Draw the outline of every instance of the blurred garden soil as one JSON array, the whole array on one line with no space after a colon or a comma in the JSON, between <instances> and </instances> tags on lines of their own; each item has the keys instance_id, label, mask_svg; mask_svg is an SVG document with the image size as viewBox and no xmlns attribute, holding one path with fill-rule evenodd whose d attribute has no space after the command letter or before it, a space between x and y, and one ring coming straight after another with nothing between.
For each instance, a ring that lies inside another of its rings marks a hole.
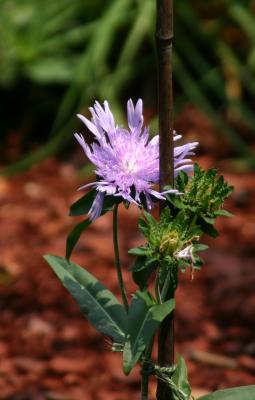
<instances>
[{"instance_id":1,"label":"blurred garden soil","mask_svg":"<svg viewBox=\"0 0 255 400\"><path fill-rule=\"evenodd\" d=\"M10 179L0 177L0 217L1 221L0 242L1 261L0 266L0 399L9 400L116 400L139 399L139 369L126 378L122 372L120 355L110 352L110 343L96 332L83 317L78 307L42 258L46 252L64 256L66 235L79 220L68 216L68 206L81 195L76 190L82 182L76 177L75 168L70 164L49 160L40 166ZM202 271L196 273L192 282L189 273L180 276L180 286L177 293L176 330L177 352L185 356L189 367L191 384L195 388L194 394L203 393L214 389L255 383L255 346L254 327L255 305L255 245L255 196L254 173L233 174L227 166L220 165L220 170L225 173L226 179L235 186L235 191L226 208L235 214L234 218L220 220L218 225L221 235L216 241L205 239L210 245L210 249L205 256L206 262ZM92 272L117 294L117 284L113 261L111 234L111 213L107 213L88 229L76 247L72 259ZM135 289L134 284L130 284L130 274L127 269L132 260L127 254L127 250L142 241L136 229L138 210L132 206L128 212L121 208L120 227L121 254L125 271L124 277L130 291ZM213 165L213 159L201 157L201 164L206 167ZM156 383L152 381L150 398L154 398Z\"/></svg>"}]
</instances>

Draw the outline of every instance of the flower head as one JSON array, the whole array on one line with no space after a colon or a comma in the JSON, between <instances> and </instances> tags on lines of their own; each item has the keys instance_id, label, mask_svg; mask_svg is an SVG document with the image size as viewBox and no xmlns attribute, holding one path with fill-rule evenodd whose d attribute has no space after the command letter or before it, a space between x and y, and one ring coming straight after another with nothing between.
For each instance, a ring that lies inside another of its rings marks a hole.
<instances>
[{"instance_id":1,"label":"flower head","mask_svg":"<svg viewBox=\"0 0 255 400\"><path fill-rule=\"evenodd\" d=\"M143 195L146 201L148 209L152 209L153 199L165 199L164 194L171 192L176 193L179 191L173 189L161 193L153 189L153 185L159 183L159 135L155 135L150 141L147 127L143 127L142 99L139 99L135 106L130 99L127 104L127 111L128 129L121 128L115 124L114 118L107 101L104 102L102 107L97 101L90 109L92 117L90 120L83 116L78 114L78 116L92 133L95 137L95 142L90 146L85 142L84 137L76 132L75 137L83 149L86 155L89 159L96 167L95 172L99 179L98 181L85 185L80 188L95 187L98 193L89 212L91 220L95 220L101 214L104 197L106 195L121 196L123 199L141 206L141 195ZM189 171L193 169L192 161L186 157L193 155L193 149L197 146L196 142L174 148L174 162L175 176L177 176L180 170ZM181 136L175 134L174 140L179 140Z\"/></svg>"}]
</instances>

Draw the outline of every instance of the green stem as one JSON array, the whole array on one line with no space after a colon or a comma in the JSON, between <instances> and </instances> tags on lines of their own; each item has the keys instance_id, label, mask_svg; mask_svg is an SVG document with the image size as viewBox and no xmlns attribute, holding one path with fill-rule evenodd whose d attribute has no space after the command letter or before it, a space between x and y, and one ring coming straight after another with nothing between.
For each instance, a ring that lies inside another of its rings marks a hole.
<instances>
[{"instance_id":1,"label":"green stem","mask_svg":"<svg viewBox=\"0 0 255 400\"><path fill-rule=\"evenodd\" d=\"M164 302L168 291L169 289L170 280L171 274L169 270L166 277L166 279L162 288L161 294L160 298L161 296L161 302Z\"/></svg>"},{"instance_id":2,"label":"green stem","mask_svg":"<svg viewBox=\"0 0 255 400\"><path fill-rule=\"evenodd\" d=\"M157 301L159 304L162 303L161 298L160 286L159 281L159 271L158 269L155 281L155 293Z\"/></svg>"},{"instance_id":3,"label":"green stem","mask_svg":"<svg viewBox=\"0 0 255 400\"><path fill-rule=\"evenodd\" d=\"M149 346L148 347L147 351L145 353L144 358L142 363L141 378L141 400L148 400L148 392L149 378L149 374L150 376L148 369L146 372L145 367L145 365L150 361L151 357L152 350L154 341L154 337L153 337Z\"/></svg>"},{"instance_id":4,"label":"green stem","mask_svg":"<svg viewBox=\"0 0 255 400\"><path fill-rule=\"evenodd\" d=\"M148 391L149 375L147 374L142 372L141 375L141 400L148 400Z\"/></svg>"},{"instance_id":5,"label":"green stem","mask_svg":"<svg viewBox=\"0 0 255 400\"><path fill-rule=\"evenodd\" d=\"M117 224L118 210L118 204L115 204L113 211L113 240L115 259L115 265L117 273L119 285L124 306L127 313L129 307L125 288L121 269L120 258L119 254L118 235L118 228Z\"/></svg>"}]
</instances>

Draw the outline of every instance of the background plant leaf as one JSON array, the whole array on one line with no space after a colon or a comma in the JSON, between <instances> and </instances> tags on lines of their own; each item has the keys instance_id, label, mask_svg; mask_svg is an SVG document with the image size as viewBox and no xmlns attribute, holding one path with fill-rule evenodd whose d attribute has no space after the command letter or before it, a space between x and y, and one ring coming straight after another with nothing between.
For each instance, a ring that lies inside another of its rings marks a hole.
<instances>
[{"instance_id":1,"label":"background plant leaf","mask_svg":"<svg viewBox=\"0 0 255 400\"><path fill-rule=\"evenodd\" d=\"M153 87L152 82L155 75L153 23L155 16L154 0L135 1L119 0L86 2L79 0L73 2L61 0L54 4L49 0L44 0L43 10L40 0L2 0L0 18L0 86L8 90L8 97L3 90L3 113L8 120L1 136L5 136L13 126L22 126L23 113L15 115L7 111L14 108L20 85L26 82L33 88L33 93L38 93L35 103L43 95L44 111L33 109L37 125L31 125L26 140L32 144L26 148L31 153L4 170L7 175L30 167L53 154L60 152L67 143L73 143L70 133L77 128L73 120L71 127L69 122L78 109L85 110L95 98L102 100L107 98L119 120L123 124L123 95L133 97L141 93L145 94L149 104L153 102ZM219 137L225 136L235 153L244 156L249 164L254 166L254 157L250 140L254 137L255 115L253 107L255 88L254 73L255 69L254 34L252 6L252 0L221 1L211 0L209 13L201 0L191 4L185 0L180 0L175 9L175 32L178 39L175 44L174 65L173 71L176 90L175 108L176 114L190 104L202 110L216 126ZM30 116L33 99L27 89L28 97L24 92L22 99ZM41 125L50 135L50 140L37 129ZM41 143L41 148L35 152L33 143ZM33 132L37 132L35 142L29 139ZM45 116L50 113L51 117L45 127ZM228 90L234 86L237 90Z\"/></svg>"}]
</instances>

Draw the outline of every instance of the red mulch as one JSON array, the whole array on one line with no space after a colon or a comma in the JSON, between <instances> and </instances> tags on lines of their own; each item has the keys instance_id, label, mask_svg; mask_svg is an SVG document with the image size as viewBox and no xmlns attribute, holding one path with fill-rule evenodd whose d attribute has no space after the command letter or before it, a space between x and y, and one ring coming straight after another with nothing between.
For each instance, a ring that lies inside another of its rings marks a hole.
<instances>
[{"instance_id":1,"label":"red mulch","mask_svg":"<svg viewBox=\"0 0 255 400\"><path fill-rule=\"evenodd\" d=\"M91 327L83 317L78 307L42 258L46 252L64 256L66 235L78 220L68 217L68 207L79 195L75 190L80 184L71 165L50 161L10 180L0 177L0 216L1 220L0 243L1 260L0 267L0 306L1 314L0 337L0 399L11 400L124 400L139 398L139 369L126 378L122 373L120 355L110 353L110 344ZM253 384L255 380L255 346L254 327L255 305L255 268L254 257L255 249L254 182L255 174L236 174L226 171L226 179L236 186L236 191L228 203L228 209L236 215L231 219L221 219L218 225L221 235L217 240L205 240L210 243L210 249L205 256L206 264L201 272L197 272L192 283L189 274L181 275L180 286L177 293L176 330L177 351L186 357L192 386L209 390L237 385ZM118 290L113 262L111 235L111 213L99 219L82 237L73 255L73 260L85 266L117 294ZM130 211L121 210L121 253L125 270L124 277L130 291L136 288L131 282L127 267L131 260L126 251L141 240L136 228L137 209L131 207ZM226 361L217 360L213 366L203 352L230 357L230 367L225 367ZM206 166L212 161L204 158L200 161ZM152 399L156 383L152 381L151 388Z\"/></svg>"}]
</instances>

